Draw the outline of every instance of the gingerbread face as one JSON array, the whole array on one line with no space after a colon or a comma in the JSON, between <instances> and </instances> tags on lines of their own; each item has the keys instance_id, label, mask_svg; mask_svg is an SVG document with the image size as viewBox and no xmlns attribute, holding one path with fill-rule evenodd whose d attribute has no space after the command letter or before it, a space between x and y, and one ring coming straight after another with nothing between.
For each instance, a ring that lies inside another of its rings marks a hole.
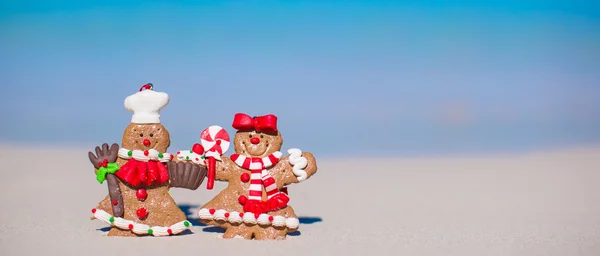
<instances>
[{"instance_id":1,"label":"gingerbread face","mask_svg":"<svg viewBox=\"0 0 600 256\"><path fill-rule=\"evenodd\" d=\"M137 149L141 150L145 150L154 149L160 152L166 152L166 151L170 144L170 138L169 133L161 123L153 124L139 124L131 123L125 130L123 134L122 147L134 150Z\"/></svg>"},{"instance_id":2,"label":"gingerbread face","mask_svg":"<svg viewBox=\"0 0 600 256\"><path fill-rule=\"evenodd\" d=\"M269 155L275 152L280 150L283 142L281 135L278 131L273 133L267 133L252 131L238 131L234 138L234 146L236 153L253 157L264 157Z\"/></svg>"}]
</instances>

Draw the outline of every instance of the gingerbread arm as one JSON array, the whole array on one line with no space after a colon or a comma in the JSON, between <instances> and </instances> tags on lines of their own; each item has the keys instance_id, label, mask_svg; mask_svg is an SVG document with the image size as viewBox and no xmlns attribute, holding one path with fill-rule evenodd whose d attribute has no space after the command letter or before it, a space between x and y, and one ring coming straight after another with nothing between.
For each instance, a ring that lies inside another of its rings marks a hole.
<instances>
[{"instance_id":1,"label":"gingerbread arm","mask_svg":"<svg viewBox=\"0 0 600 256\"><path fill-rule=\"evenodd\" d=\"M275 179L280 190L281 189L289 184L301 182L309 178L317 172L317 165L314 156L309 152L302 152L296 148L288 151L290 155L283 158L278 163L271 171L272 175Z\"/></svg>"},{"instance_id":2,"label":"gingerbread arm","mask_svg":"<svg viewBox=\"0 0 600 256\"><path fill-rule=\"evenodd\" d=\"M229 157L225 156L221 156L221 161L217 161L216 163L215 180L224 181L229 181L232 176L233 172L235 169L233 165L234 164L232 160Z\"/></svg>"},{"instance_id":3,"label":"gingerbread arm","mask_svg":"<svg viewBox=\"0 0 600 256\"><path fill-rule=\"evenodd\" d=\"M216 169L215 171L216 175L215 180L224 181L228 181L231 176L232 171L236 168L233 168L233 163L229 157L225 156L221 156L222 161L216 161ZM193 164L205 170L205 176L207 172L207 168L206 163L200 162L194 162L190 159L187 160L182 157L176 157L170 162L180 162Z\"/></svg>"}]
</instances>

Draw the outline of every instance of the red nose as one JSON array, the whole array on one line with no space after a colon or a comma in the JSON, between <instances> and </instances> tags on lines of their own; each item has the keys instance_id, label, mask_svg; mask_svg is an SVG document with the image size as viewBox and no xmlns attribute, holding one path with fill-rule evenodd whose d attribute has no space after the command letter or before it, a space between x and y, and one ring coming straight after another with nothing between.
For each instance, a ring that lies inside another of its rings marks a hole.
<instances>
[{"instance_id":1,"label":"red nose","mask_svg":"<svg viewBox=\"0 0 600 256\"><path fill-rule=\"evenodd\" d=\"M147 139L144 139L143 144L145 146L150 146L151 145L151 141Z\"/></svg>"},{"instance_id":2,"label":"red nose","mask_svg":"<svg viewBox=\"0 0 600 256\"><path fill-rule=\"evenodd\" d=\"M260 142L259 138L258 138L254 137L256 138L251 138L250 141L252 144L258 144Z\"/></svg>"}]
</instances>

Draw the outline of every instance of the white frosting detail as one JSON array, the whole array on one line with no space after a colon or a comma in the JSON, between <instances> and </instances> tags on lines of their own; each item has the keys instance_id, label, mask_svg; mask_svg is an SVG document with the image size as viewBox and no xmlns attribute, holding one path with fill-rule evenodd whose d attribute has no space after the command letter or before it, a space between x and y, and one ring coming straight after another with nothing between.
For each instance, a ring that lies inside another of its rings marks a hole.
<instances>
[{"instance_id":1,"label":"white frosting detail","mask_svg":"<svg viewBox=\"0 0 600 256\"><path fill-rule=\"evenodd\" d=\"M259 214L258 220L253 213L249 212L245 212L241 218L238 212L230 212L228 219L224 217L227 211L223 209L216 210L214 214L210 214L210 210L206 208L201 208L198 213L199 218L203 220L223 220L227 221L231 223L238 224L243 222L249 224L272 225L278 227L286 227L292 229L297 229L299 226L299 220L296 218L287 218L283 216L279 215ZM273 222L269 221L269 217L273 216Z\"/></svg>"},{"instance_id":2,"label":"white frosting detail","mask_svg":"<svg viewBox=\"0 0 600 256\"><path fill-rule=\"evenodd\" d=\"M96 209L93 215L96 218L112 226L120 228L120 229L129 230L129 225L133 225L133 229L131 229L132 232L141 235L147 235L149 230L152 229L152 236L169 236L168 230L171 229L171 234L179 234L193 225L188 221L182 221L174 224L168 227L160 226L155 226L151 227L145 224L137 223L133 221L118 217L114 217L105 211L98 209ZM184 222L188 222L188 227L185 226ZM111 224L110 219L112 217L114 221Z\"/></svg>"},{"instance_id":3,"label":"white frosting detail","mask_svg":"<svg viewBox=\"0 0 600 256\"><path fill-rule=\"evenodd\" d=\"M225 217L225 213L227 213L227 211L222 209L215 211L214 218L216 220L220 220L224 221L228 219Z\"/></svg>"},{"instance_id":4,"label":"white frosting detail","mask_svg":"<svg viewBox=\"0 0 600 256\"><path fill-rule=\"evenodd\" d=\"M150 229L150 226L145 224L139 224L134 226L132 230L132 231L137 234L147 234L149 229Z\"/></svg>"},{"instance_id":5,"label":"white frosting detail","mask_svg":"<svg viewBox=\"0 0 600 256\"><path fill-rule=\"evenodd\" d=\"M236 223L234 224L242 223L243 219L238 215L241 213L233 211L235 212L231 212L229 217L228 220L231 223Z\"/></svg>"},{"instance_id":6,"label":"white frosting detail","mask_svg":"<svg viewBox=\"0 0 600 256\"><path fill-rule=\"evenodd\" d=\"M208 159L208 157L213 157L218 160L221 161L222 161L221 156L218 152L214 151L209 151L205 153L205 155Z\"/></svg>"},{"instance_id":7,"label":"white frosting detail","mask_svg":"<svg viewBox=\"0 0 600 256\"><path fill-rule=\"evenodd\" d=\"M184 224L184 221L180 222L179 222L171 226L171 230L173 234L178 234L188 229L191 224L190 222L188 227L187 228Z\"/></svg>"},{"instance_id":8,"label":"white frosting detail","mask_svg":"<svg viewBox=\"0 0 600 256\"><path fill-rule=\"evenodd\" d=\"M262 213L264 214L260 214L258 220L257 218L257 223L261 225L268 225L272 223L269 220L269 216L270 215Z\"/></svg>"},{"instance_id":9,"label":"white frosting detail","mask_svg":"<svg viewBox=\"0 0 600 256\"><path fill-rule=\"evenodd\" d=\"M153 235L156 236L165 236L169 235L168 231L166 230L170 229L168 227L158 226L154 226L150 228L153 230Z\"/></svg>"},{"instance_id":10,"label":"white frosting detail","mask_svg":"<svg viewBox=\"0 0 600 256\"><path fill-rule=\"evenodd\" d=\"M146 162L153 160L163 162L167 162L171 160L171 154L167 153L163 153L162 158L158 157L160 152L154 149L149 149L148 152L148 156L146 156L142 150L129 150L124 148L120 148L118 152L118 156L121 158L126 159L130 159L132 158L139 161ZM129 156L128 152L131 151L133 155Z\"/></svg>"},{"instance_id":11,"label":"white frosting detail","mask_svg":"<svg viewBox=\"0 0 600 256\"><path fill-rule=\"evenodd\" d=\"M274 221L273 219L272 225L278 227L282 227L286 225L286 218L282 216L278 215L279 216L274 216Z\"/></svg>"},{"instance_id":12,"label":"white frosting detail","mask_svg":"<svg viewBox=\"0 0 600 256\"><path fill-rule=\"evenodd\" d=\"M256 219L254 215L254 213L249 212L245 212L243 216L243 220L245 223L252 224L257 224Z\"/></svg>"},{"instance_id":13,"label":"white frosting detail","mask_svg":"<svg viewBox=\"0 0 600 256\"><path fill-rule=\"evenodd\" d=\"M211 214L210 213L209 209L203 208L204 209L200 209L198 213L198 217L201 219L213 219L213 215Z\"/></svg>"},{"instance_id":14,"label":"white frosting detail","mask_svg":"<svg viewBox=\"0 0 600 256\"><path fill-rule=\"evenodd\" d=\"M289 149L288 152L290 154L289 158L289 162L293 167L293 172L294 174L297 178L299 182L306 180L308 174L307 173L304 169L305 169L308 163L307 159L306 158L302 156L302 152L300 149L294 148L293 149Z\"/></svg>"},{"instance_id":15,"label":"white frosting detail","mask_svg":"<svg viewBox=\"0 0 600 256\"><path fill-rule=\"evenodd\" d=\"M131 224L135 225L135 222L121 218L115 218L113 224L114 225L119 228L124 229L129 229L129 225Z\"/></svg>"},{"instance_id":16,"label":"white frosting detail","mask_svg":"<svg viewBox=\"0 0 600 256\"><path fill-rule=\"evenodd\" d=\"M189 152L192 150L180 150L182 151L178 151L176 155L179 160L189 160L196 164L205 165L204 162L204 157L192 151L193 152Z\"/></svg>"},{"instance_id":17,"label":"white frosting detail","mask_svg":"<svg viewBox=\"0 0 600 256\"><path fill-rule=\"evenodd\" d=\"M153 90L143 90L127 97L124 101L124 105L126 109L134 113L131 120L132 123L144 124L155 123L160 123L160 116L159 111L163 108L169 103L169 97L166 93L162 92L157 92Z\"/></svg>"},{"instance_id":18,"label":"white frosting detail","mask_svg":"<svg viewBox=\"0 0 600 256\"><path fill-rule=\"evenodd\" d=\"M299 227L299 220L295 218L287 218L285 222L287 227L293 229L295 229Z\"/></svg>"}]
</instances>

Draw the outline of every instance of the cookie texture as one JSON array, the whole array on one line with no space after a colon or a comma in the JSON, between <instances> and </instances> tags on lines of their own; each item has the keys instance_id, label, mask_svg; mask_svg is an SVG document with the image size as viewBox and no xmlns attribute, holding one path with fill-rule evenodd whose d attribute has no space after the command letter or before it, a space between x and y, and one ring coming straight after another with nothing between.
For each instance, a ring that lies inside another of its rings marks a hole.
<instances>
[{"instance_id":1,"label":"cookie texture","mask_svg":"<svg viewBox=\"0 0 600 256\"><path fill-rule=\"evenodd\" d=\"M278 240L286 238L287 233L295 231L299 228L298 218L292 207L287 204L291 201L287 193L287 186L293 183L298 183L305 180L315 174L317 170L316 160L310 152L303 152L298 149L292 149L288 151L289 155L284 157L280 151L283 143L281 134L276 127L277 118L273 115L254 117L239 113L234 118L233 126L237 131L232 141L235 151L231 156L220 156L221 160L216 163L215 180L228 182L228 186L210 201L203 205L198 214L200 222L210 225L218 226L227 229L222 238L230 238L241 237L246 239L267 240Z\"/></svg>"},{"instance_id":2,"label":"cookie texture","mask_svg":"<svg viewBox=\"0 0 600 256\"><path fill-rule=\"evenodd\" d=\"M99 182L107 181L109 194L92 211L93 215L92 219L99 219L111 225L108 236L142 236L146 235L163 236L177 234L185 230L191 225L184 214L169 193L170 187L178 187L190 189L197 189L202 182L206 173L206 167L187 163L171 163L173 156L166 153L170 143L170 136L168 131L159 121L158 112L168 101L163 93L155 93L151 90L146 90L127 98L124 105L134 112L132 122L124 130L120 148L117 143L110 147L106 144L96 148L95 154L90 152L89 157L96 170ZM115 168L109 168L113 162Z\"/></svg>"}]
</instances>

